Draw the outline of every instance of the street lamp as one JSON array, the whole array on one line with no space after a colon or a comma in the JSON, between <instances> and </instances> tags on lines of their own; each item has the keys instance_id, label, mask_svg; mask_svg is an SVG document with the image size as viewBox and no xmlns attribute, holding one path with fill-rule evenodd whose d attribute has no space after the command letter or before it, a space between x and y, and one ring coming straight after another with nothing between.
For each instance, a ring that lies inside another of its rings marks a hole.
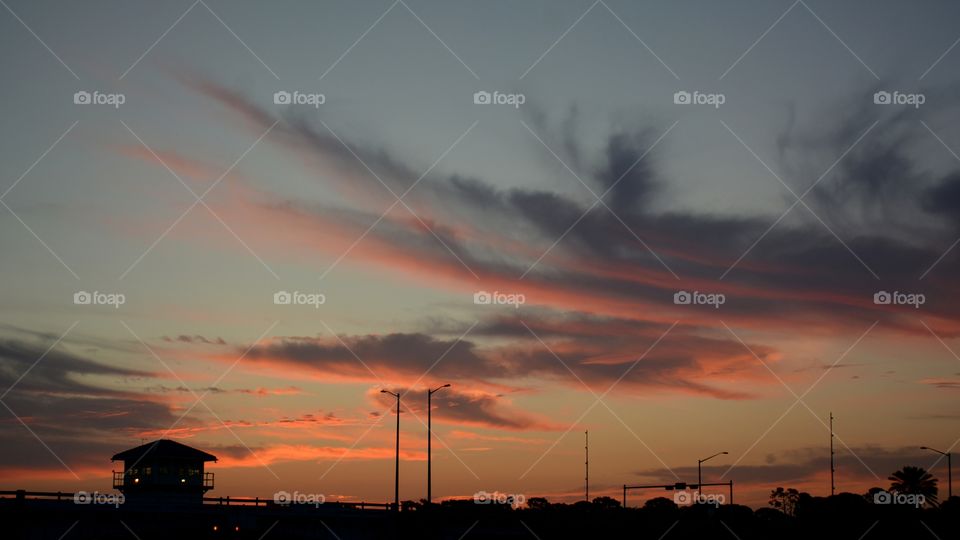
<instances>
[{"instance_id":1,"label":"street lamp","mask_svg":"<svg viewBox=\"0 0 960 540\"><path fill-rule=\"evenodd\" d=\"M952 473L951 452L943 452L933 448L923 446L919 449L925 450L929 450L944 456L946 456L947 460L948 476L948 499L952 497Z\"/></svg>"},{"instance_id":2,"label":"street lamp","mask_svg":"<svg viewBox=\"0 0 960 540\"><path fill-rule=\"evenodd\" d=\"M432 395L440 390L452 386L448 383L435 389L428 389L428 458L427 481L427 503L432 505L432 445L432 424L431 420L432 412Z\"/></svg>"},{"instance_id":3,"label":"street lamp","mask_svg":"<svg viewBox=\"0 0 960 540\"><path fill-rule=\"evenodd\" d=\"M395 469L395 510L400 511L399 498L399 454L400 432L400 394L383 389L381 392L396 397L397 401L396 410L397 408L396 435L396 446Z\"/></svg>"},{"instance_id":4,"label":"street lamp","mask_svg":"<svg viewBox=\"0 0 960 540\"><path fill-rule=\"evenodd\" d=\"M717 456L722 455L726 455L729 453L725 451L724 452L720 452L703 459L698 459L698 492L702 494L702 481L701 464Z\"/></svg>"}]
</instances>

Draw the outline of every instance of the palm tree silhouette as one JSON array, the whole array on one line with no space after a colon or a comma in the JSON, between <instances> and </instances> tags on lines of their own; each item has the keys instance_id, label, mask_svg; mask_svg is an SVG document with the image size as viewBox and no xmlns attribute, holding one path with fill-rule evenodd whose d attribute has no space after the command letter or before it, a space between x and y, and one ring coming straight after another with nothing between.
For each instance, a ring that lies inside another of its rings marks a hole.
<instances>
[{"instance_id":1,"label":"palm tree silhouette","mask_svg":"<svg viewBox=\"0 0 960 540\"><path fill-rule=\"evenodd\" d=\"M904 466L903 468L895 472L887 479L891 481L890 490L897 493L915 495L922 495L927 503L933 505L937 505L937 496L938 490L936 478L924 469L920 467L908 466Z\"/></svg>"}]
</instances>

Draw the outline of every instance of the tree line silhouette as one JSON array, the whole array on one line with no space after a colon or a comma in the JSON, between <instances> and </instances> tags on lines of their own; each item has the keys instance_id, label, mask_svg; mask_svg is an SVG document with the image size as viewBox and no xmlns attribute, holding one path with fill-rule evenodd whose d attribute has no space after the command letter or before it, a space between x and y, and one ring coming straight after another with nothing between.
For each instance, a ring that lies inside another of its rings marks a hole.
<instances>
[{"instance_id":1,"label":"tree line silhouette","mask_svg":"<svg viewBox=\"0 0 960 540\"><path fill-rule=\"evenodd\" d=\"M166 540L173 537L251 539L351 539L396 538L440 539L501 538L509 539L630 538L674 540L712 538L735 538L739 540L861 539L866 540L915 538L948 539L960 538L960 496L941 500L937 478L921 467L906 466L890 474L888 488L873 487L865 493L839 493L825 498L782 486L771 490L767 506L757 509L735 504L677 504L672 497L652 497L639 507L623 507L620 500L606 496L571 503L553 502L544 497L529 497L524 506L517 507L495 501L480 505L474 499L448 499L437 503L403 500L400 512L352 509L331 504L309 509L275 505L254 507L207 505L181 509L119 508L44 501L46 505L0 498L0 538L59 538L70 528L64 540L90 538L99 540L128 539L132 529L140 540ZM878 493L893 494L914 502L922 495L922 504L901 504L891 497L880 502Z\"/></svg>"}]
</instances>

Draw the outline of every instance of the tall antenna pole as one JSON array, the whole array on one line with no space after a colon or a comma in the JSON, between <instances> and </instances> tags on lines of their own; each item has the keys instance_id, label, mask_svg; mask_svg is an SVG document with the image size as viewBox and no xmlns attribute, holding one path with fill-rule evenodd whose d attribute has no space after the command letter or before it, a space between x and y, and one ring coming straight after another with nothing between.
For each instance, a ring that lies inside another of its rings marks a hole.
<instances>
[{"instance_id":1,"label":"tall antenna pole","mask_svg":"<svg viewBox=\"0 0 960 540\"><path fill-rule=\"evenodd\" d=\"M589 433L588 429L585 433L585 500L589 502L589 438Z\"/></svg>"},{"instance_id":2,"label":"tall antenna pole","mask_svg":"<svg viewBox=\"0 0 960 540\"><path fill-rule=\"evenodd\" d=\"M834 479L835 475L834 443L834 439L833 422L834 418L831 411L829 419L830 423L830 470L831 496L835 494L835 483Z\"/></svg>"}]
</instances>

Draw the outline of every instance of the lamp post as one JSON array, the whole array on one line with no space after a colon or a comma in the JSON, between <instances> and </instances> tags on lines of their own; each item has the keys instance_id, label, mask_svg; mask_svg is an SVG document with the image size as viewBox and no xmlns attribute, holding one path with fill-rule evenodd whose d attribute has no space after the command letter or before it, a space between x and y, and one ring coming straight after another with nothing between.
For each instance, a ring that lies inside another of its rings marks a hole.
<instances>
[{"instance_id":1,"label":"lamp post","mask_svg":"<svg viewBox=\"0 0 960 540\"><path fill-rule=\"evenodd\" d=\"M703 463L717 456L722 455L726 455L729 453L725 451L723 452L719 452L708 457L703 459L698 459L698 493L702 493L702 476L701 467Z\"/></svg>"},{"instance_id":2,"label":"lamp post","mask_svg":"<svg viewBox=\"0 0 960 540\"><path fill-rule=\"evenodd\" d=\"M947 460L948 476L948 501L952 496L952 473L951 452L943 452L933 448L923 446L919 448L923 450L928 450L937 453L941 455L946 456Z\"/></svg>"},{"instance_id":3,"label":"lamp post","mask_svg":"<svg viewBox=\"0 0 960 540\"><path fill-rule=\"evenodd\" d=\"M400 422L400 394L383 389L380 393L385 393L395 397L397 401L396 442L395 473L395 510L399 512L400 508L399 501L399 462Z\"/></svg>"},{"instance_id":4,"label":"lamp post","mask_svg":"<svg viewBox=\"0 0 960 540\"><path fill-rule=\"evenodd\" d=\"M446 384L434 389L428 389L428 457L427 480L427 503L432 505L432 421L432 395L436 392L444 388L450 387L450 384Z\"/></svg>"}]
</instances>

